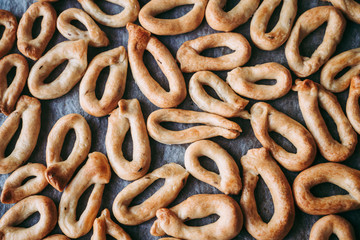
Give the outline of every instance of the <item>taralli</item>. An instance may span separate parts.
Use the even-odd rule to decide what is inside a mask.
[[[168,144],[180,144],[189,143],[208,138],[219,136],[229,139],[234,139],[238,137],[242,131],[241,127],[236,123],[214,114],[178,109],[161,109],[155,111],[150,114],[147,120],[147,126],[149,134],[153,139],[161,143]],[[190,123],[202,123],[206,126],[196,126],[183,130],[175,131],[167,129],[160,125],[163,122]]]
[[[283,239],[288,233],[293,225],[295,217],[295,210],[294,201],[291,188],[284,174],[265,148],[261,148],[259,149],[252,149],[248,151],[246,155],[241,158],[241,164],[243,168],[243,190],[240,200],[240,204],[243,211],[245,228],[255,239]],[[269,189],[271,194],[274,206],[274,213],[271,219],[268,223],[264,222],[258,213],[254,192],[259,178],[260,175]]]
[[[181,67],[181,71],[189,73],[190,72],[194,72],[207,70],[218,71],[230,70],[243,65],[250,59],[251,53],[251,47],[249,43],[243,35],[236,33],[215,33],[184,42],[177,52],[176,57],[179,62]],[[201,56],[200,53],[207,49],[218,47],[227,47],[235,51],[229,54],[214,58],[212,57]]]
[[[189,93],[191,98],[196,105],[201,109],[207,112],[213,113],[225,117],[236,117],[249,118],[249,113],[244,109],[249,101],[242,98],[237,95],[231,88],[231,87],[215,74],[211,72],[207,71],[201,71],[194,74],[191,78],[189,82]],[[214,98],[207,93],[204,88],[204,84],[214,89],[217,94],[221,100]]]
[[[253,14],[259,6],[260,0],[241,0],[234,8],[227,12],[223,10],[228,0],[209,0],[207,5],[205,14],[206,20],[210,26],[212,28],[219,31],[225,31],[229,32],[248,21],[248,20]]]
[[[199,195],[194,195],[177,205],[169,209],[163,208],[159,209],[156,213],[157,219],[151,228],[150,233],[155,236],[162,236],[166,234],[172,236],[183,239],[189,239],[206,240],[210,239],[215,240],[229,240],[234,238],[241,230],[243,223],[243,217],[240,207],[236,201],[230,197],[222,194],[197,194]],[[188,220],[202,218],[206,217],[213,214],[220,216],[218,220],[209,224],[201,226],[187,226],[184,222]]]
[[[64,234],[71,238],[78,238],[88,233],[91,229],[94,221],[100,208],[105,184],[109,183],[111,175],[111,169],[106,156],[98,152],[89,153],[89,158],[84,166],[79,171],[67,187],[61,197],[59,208],[59,216],[58,223]],[[78,202],[82,194],[92,185],[94,185],[93,189],[89,198],[85,209],[78,219],[76,213]]]
[[[354,0],[324,0],[330,2],[334,5],[334,6],[342,11],[347,18],[359,24],[360,24],[360,19],[359,14],[360,8],[360,4]]]
[[[41,239],[51,232],[51,230],[55,227],[57,220],[57,210],[53,200],[45,196],[31,196],[24,199],[16,204],[12,207],[1,217],[0,222],[0,235],[2,239]],[[21,227],[17,226],[36,212],[40,213],[40,218],[38,222],[30,227],[26,228]]]
[[[277,99],[287,94],[291,89],[292,83],[292,79],[290,71],[285,67],[278,63],[272,62],[258,65],[251,67],[239,67],[229,72],[226,81],[234,91],[240,95],[253,99],[260,100],[272,100]],[[256,84],[257,81],[263,80],[264,79],[276,79],[276,84],[272,85],[268,85]]]
[[[11,203],[15,203],[31,195],[37,194],[43,190],[48,184],[44,174],[46,169],[45,165],[38,163],[30,163],[21,167],[16,170],[9,176],[5,182],[1,195],[1,202],[9,204]],[[22,184],[24,180],[32,176],[36,177],[29,180],[24,184]]]
[[[250,32],[251,38],[256,46],[264,50],[271,51],[276,49],[282,45],[288,38],[290,34],[297,12],[297,0],[265,0],[256,11],[251,21]],[[278,21],[274,28],[270,32],[266,32],[267,27],[270,19],[275,10],[279,5],[283,1],[283,3]]]
[[[69,238],[64,235],[60,234],[54,234],[56,235],[52,235],[43,239],[44,240],[70,240]]]
[[[38,60],[41,56],[54,33],[56,28],[56,21],[57,15],[55,9],[49,3],[45,2],[35,2],[29,7],[20,20],[17,32],[17,46],[20,52],[27,57],[33,60]],[[43,17],[41,24],[41,30],[38,36],[33,40],[32,33],[33,25],[35,21],[38,17]]]
[[[339,216],[335,215],[329,215],[324,217],[323,217],[316,222],[313,226],[310,233],[309,240],[328,240],[332,234],[334,234],[341,240],[355,240],[356,238],[353,227],[352,226],[347,220]]]
[[[193,31],[200,25],[204,17],[206,5],[208,0],[151,0],[143,7],[141,9],[139,13],[139,21],[142,26],[149,31],[157,35],[176,35]],[[164,19],[156,18],[157,15],[170,10],[176,7],[183,5],[187,5],[189,4],[193,4],[193,8],[183,16],[175,19]]]
[[[106,234],[110,235],[116,239],[121,240],[131,240],[130,236],[118,225],[114,222],[112,220],[110,215],[110,211],[108,209],[104,209],[101,214],[100,218],[95,219],[93,226],[93,234],[91,240],[106,240]]]
[[[317,150],[316,149],[316,143],[314,139],[307,129],[299,123],[280,111],[278,111],[270,105],[264,102],[260,102],[253,105],[251,109],[251,123],[255,136],[261,143],[283,167],[291,171],[302,171],[311,165],[315,158]],[[272,131],[280,134],[291,142],[296,148],[296,153],[289,152],[279,145],[270,137],[269,132],[273,132]]]
[[[148,171],[151,161],[151,149],[144,119],[138,99],[126,100],[123,99],[119,101],[119,108],[113,111],[108,119],[108,127],[106,135],[105,144],[109,161],[115,173],[121,178],[128,181],[135,180],[145,175]],[[129,128],[131,131],[131,135],[133,139],[133,158],[130,162],[123,156],[122,145]]]
[[[13,111],[1,126],[0,129],[0,174],[6,174],[12,172],[24,163],[30,156],[35,148],[40,130],[41,122],[41,104],[37,99],[24,95],[22,95],[17,103],[15,111]],[[5,157],[5,151],[9,143],[19,127],[21,121],[22,123],[21,131],[15,146],[11,154]]]
[[[120,45],[120,47],[101,53],[94,58],[90,63],[80,84],[79,92],[80,104],[85,111],[90,114],[97,117],[101,117],[106,115],[116,108],[118,102],[122,97],[124,93],[126,81],[128,64],[128,60],[126,51],[124,47]],[[97,81],[101,71],[108,66],[110,70],[103,95],[100,100],[97,98],[95,92]]]
[[[131,183],[121,190],[114,200],[113,207],[113,211],[114,215],[119,222],[126,225],[137,225],[147,221],[154,217],[155,217],[157,209],[168,206],[172,202],[173,202],[183,187],[185,186],[187,178],[189,174],[184,168],[179,165],[174,163],[166,164],[141,178]],[[140,204],[135,206],[129,207],[133,199],[147,188],[153,183],[160,178],[166,179],[164,185],[150,197]]]
[[[334,95],[326,90],[320,85],[308,79],[303,81],[296,80],[293,90],[298,92],[298,96],[300,108],[307,127],[317,143],[320,152],[328,161],[339,162],[344,161],[354,153],[357,142],[357,135],[343,111],[335,95]],[[325,110],[335,122],[340,139],[341,144],[332,137],[320,112],[319,106]]]
[[[31,94],[40,99],[54,99],[62,96],[69,92],[80,80],[84,73],[87,67],[87,42],[83,39],[76,41],[66,41],[59,43],[51,49],[33,65],[30,71],[28,81],[28,86]],[[64,70],[56,79],[49,83],[44,82],[46,79],[54,69],[68,59],[68,63]]]
[[[84,117],[78,114],[69,114],[59,119],[53,127],[48,136],[46,148],[46,160],[47,168],[45,175],[49,183],[56,189],[62,192],[77,168],[85,159],[89,152],[91,145],[91,131]],[[76,138],[72,151],[66,160],[63,160],[60,155],[61,151],[66,135],[72,128],[75,132]]]
[[[83,39],[86,41],[88,41],[90,46],[99,47],[109,46],[109,40],[106,35],[99,27],[94,21],[87,13],[80,9],[74,8],[69,8],[62,12],[57,19],[57,28],[62,35],[66,38],[70,40],[76,40]],[[87,31],[83,31],[71,24],[72,20],[77,20],[83,24],[87,29]]]
[[[138,86],[143,94],[155,105],[162,108],[166,108],[175,107],[181,103],[186,97],[186,87],[184,78],[175,60],[169,51],[159,40],[152,36],[148,31],[137,25],[129,23],[127,25],[127,29],[129,33],[128,48],[129,60],[133,77]],[[152,78],[143,61],[144,50],[149,51],[154,57],[162,71],[169,81],[169,92],[164,89]]]
[[[138,0],[105,0],[111,3],[118,5],[124,8],[120,13],[113,15],[109,15],[103,12],[96,3],[92,0],[78,0],[82,7],[90,16],[103,25],[111,27],[116,28],[124,27],[128,22],[133,22],[137,19],[140,8]]]
[[[352,126],[359,135],[360,133],[360,108],[359,104],[360,90],[360,76],[355,76],[351,79],[351,83],[348,97],[346,105],[346,113],[349,120]]]
[[[313,215],[325,215],[338,213],[348,211],[355,210],[360,208],[360,171],[351,168],[339,163],[323,163],[314,166],[303,171],[295,178],[293,185],[294,198],[298,207],[305,213]],[[328,182],[334,184],[342,188],[349,193],[345,195],[336,195],[325,197],[316,197],[311,193],[310,189],[317,185]]]
[[[226,194],[232,194],[237,195],[241,191],[242,185],[239,170],[237,165],[235,161],[228,152],[216,143],[208,140],[202,140],[192,144],[186,149],[184,160],[186,169],[191,175],[200,180],[213,186]],[[199,161],[199,157],[205,156],[213,160],[216,164],[219,170],[219,174],[209,171],[202,167]]]
[[[0,112],[5,113],[3,114],[9,115],[13,111],[17,101],[26,83],[27,78],[29,73],[29,69],[28,64],[26,60],[22,55],[18,54],[11,54],[4,57],[0,60]],[[16,69],[16,74],[11,83],[8,87],[7,80],[7,76],[10,71],[14,66]]]
[[[299,17],[293,28],[285,48],[285,53],[289,66],[298,77],[306,77],[316,72],[331,56],[335,52],[336,48],[342,37],[346,25],[346,21],[339,10],[331,6],[319,6],[306,11]],[[313,53],[310,58],[301,56],[300,53],[299,46],[304,38],[319,27],[327,21],[327,25],[323,41]]]
[[[0,9],[0,25],[4,26],[6,28],[5,29],[0,40],[0,59],[4,56],[10,51],[14,44],[16,38],[16,34],[18,25],[16,18],[12,13],[5,10]]]

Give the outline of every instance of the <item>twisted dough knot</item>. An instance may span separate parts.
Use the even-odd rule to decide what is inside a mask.
[[[309,240],[324,240],[329,239],[332,234],[334,234],[341,240],[355,240],[356,238],[354,230],[351,224],[345,219],[339,216],[335,215],[330,215],[323,217],[316,222],[313,226],[311,230]]]

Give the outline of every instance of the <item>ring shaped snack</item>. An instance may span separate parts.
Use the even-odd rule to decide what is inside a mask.
[[[360,19],[359,14],[360,8],[360,4],[354,0],[326,0],[324,1],[330,2],[337,8],[341,10],[346,17],[352,21],[356,22],[356,23],[360,24]]]
[[[196,29],[201,23],[204,17],[207,3],[208,0],[164,0],[151,0],[143,7],[141,9],[139,13],[139,21],[142,26],[149,31],[154,34],[159,35],[176,35],[185,33],[190,32]],[[154,17],[162,13],[183,5],[187,5],[189,4],[193,4],[193,8],[187,13],[185,15],[175,19],[163,19]]]
[[[256,46],[260,49],[270,51],[274,50],[278,48],[284,43],[285,43],[289,36],[297,13],[297,0],[265,0],[256,11],[251,21],[250,32],[251,38]],[[270,32],[266,32],[267,27],[272,14],[273,14],[275,9],[279,6],[282,1],[283,3],[278,21],[274,28]]]
[[[313,215],[325,215],[360,209],[360,171],[338,163],[323,163],[311,167],[301,172],[295,179],[293,185],[293,191],[295,200],[298,207],[305,213]],[[345,195],[336,195],[325,197],[316,197],[311,193],[310,189],[317,185],[328,182],[334,184],[342,188],[349,193]]]
[[[95,22],[87,13],[80,9],[74,8],[69,8],[64,11],[58,16],[57,21],[57,28],[62,35],[66,38],[73,41],[81,39],[88,41],[90,46],[97,47],[103,47],[109,45],[109,40],[106,35],[99,27]],[[83,24],[86,27],[87,31],[83,31],[71,24],[72,20],[77,20]]]
[[[360,133],[360,108],[359,104],[360,90],[360,76],[355,76],[351,79],[351,83],[348,97],[346,105],[346,113],[349,120],[352,126],[359,135]]]
[[[17,169],[6,179],[1,195],[1,202],[9,204],[11,203],[15,203],[31,195],[37,194],[43,190],[48,184],[44,174],[46,169],[45,165],[38,163],[30,163]],[[27,178],[32,176],[36,177],[29,180],[23,185],[23,181]]]
[[[128,22],[127,27],[126,27],[129,33],[128,48],[129,60],[133,77],[141,91],[153,104],[161,108],[166,108],[175,107],[181,103],[186,97],[186,87],[184,78],[175,60],[167,48],[157,39],[151,35],[151,33],[139,26]],[[152,78],[143,61],[144,50],[146,50],[150,52],[157,62],[161,70],[167,78],[169,82],[169,92],[164,89]]]
[[[339,162],[344,161],[354,153],[357,142],[357,135],[343,111],[335,95],[326,90],[320,85],[308,79],[304,80],[305,81],[296,80],[293,89],[294,91],[298,91],[298,96],[300,108],[307,127],[310,132],[313,136],[316,142],[320,152],[328,161]],[[320,112],[319,106],[325,110],[335,122],[341,143],[333,139]]]
[[[138,179],[146,174],[149,168],[151,161],[151,149],[144,119],[138,99],[127,100],[123,99],[119,101],[119,108],[113,111],[108,119],[108,127],[106,135],[105,144],[110,164],[115,173],[122,179],[129,181]],[[133,159],[129,162],[123,155],[122,147],[126,134],[131,129],[131,135],[133,139]]]
[[[48,136],[46,148],[46,159],[47,169],[45,173],[48,182],[56,189],[61,192],[62,192],[67,184],[70,180],[78,166],[85,160],[90,150],[91,144],[91,131],[89,126],[84,117],[78,114],[69,114],[64,116],[57,121],[50,132]],[[75,132],[76,138],[72,151],[66,160],[63,160],[60,155],[61,151],[66,135],[72,128]]]
[[[259,102],[252,106],[251,111],[251,123],[255,136],[259,141],[283,167],[291,171],[302,171],[311,165],[315,158],[317,150],[316,149],[316,142],[308,130],[302,125],[285,114],[277,110],[267,103]],[[296,153],[289,152],[279,145],[270,137],[269,132],[276,132],[280,134],[292,143],[296,148]]]
[[[239,67],[229,72],[226,81],[234,91],[240,95],[253,99],[260,100],[273,100],[281,97],[287,94],[291,90],[292,82],[292,77],[290,71],[285,67],[278,63],[272,62],[258,65],[251,67]],[[272,85],[268,85],[256,84],[257,81],[263,80],[264,79],[276,79],[276,84]]]
[[[131,183],[121,190],[114,200],[113,207],[113,211],[114,215],[119,222],[126,225],[137,225],[147,221],[154,217],[155,217],[157,209],[168,206],[172,202],[173,202],[183,187],[185,186],[187,178],[189,174],[184,168],[179,165],[174,163],[166,164],[141,178]],[[134,198],[142,192],[157,180],[163,178],[165,181],[164,185],[159,189],[149,198],[140,204],[130,207],[129,206]]]
[[[183,43],[177,52],[176,57],[180,64],[181,71],[187,73],[207,70],[218,71],[230,70],[243,65],[250,59],[251,53],[251,47],[249,43],[243,35],[236,33],[215,33],[213,34],[207,35],[199,37],[193,40],[189,40]],[[234,52],[216,58],[212,57],[201,56],[200,53],[207,49],[218,47],[227,47],[235,51]]]
[[[242,131],[241,127],[236,123],[215,114],[178,109],[159,109],[150,114],[147,120],[147,126],[149,134],[154,140],[164,144],[182,144],[189,143],[208,138],[219,136],[229,139],[234,139],[238,137]],[[183,130],[175,131],[166,129],[159,124],[163,122],[190,123],[202,123],[206,126],[196,126]]]
[[[193,176],[201,181],[202,181],[213,186],[226,194],[232,194],[237,195],[241,191],[242,185],[239,170],[237,165],[235,161],[228,152],[216,143],[208,140],[202,140],[191,144],[186,150],[184,159],[185,163],[186,170]],[[216,164],[219,170],[219,174],[207,170],[200,165],[199,158],[205,156],[213,160]]]
[[[44,2],[35,2],[29,7],[20,20],[17,32],[17,39],[18,37],[17,46],[19,51],[24,55],[29,58],[33,60],[38,60],[41,56],[53,35],[56,29],[56,21],[57,15],[55,10],[50,3]],[[43,17],[41,24],[41,30],[38,36],[33,40],[32,33],[33,25],[35,21],[38,17]]]
[[[330,215],[323,217],[316,222],[313,226],[310,233],[309,240],[328,240],[332,234],[334,234],[341,240],[355,240],[356,238],[353,227],[352,226],[345,218],[335,215]]]
[[[104,154],[98,152],[94,152],[90,154],[86,163],[75,176],[62,194],[59,206],[59,215],[58,224],[64,234],[71,238],[77,238],[86,234],[90,231],[100,208],[105,184],[109,183],[111,175],[111,171],[110,166],[106,157]],[[85,209],[78,219],[76,215],[76,209],[81,196],[92,184],[94,187],[89,198]]]
[[[28,81],[28,86],[31,94],[40,99],[54,99],[62,96],[69,92],[80,80],[87,68],[87,42],[83,39],[76,41],[66,41],[59,43],[51,49],[34,64],[30,71]],[[68,59],[68,63],[63,71],[56,79],[49,83],[44,82],[46,79],[54,69]]]
[[[258,149],[252,149],[248,151],[246,155],[241,158],[241,164],[243,168],[243,189],[240,201],[241,208],[243,209],[245,229],[255,238],[258,239],[283,239],[288,233],[293,225],[295,217],[295,207],[291,188],[284,174],[265,148]],[[269,189],[271,194],[274,206],[274,213],[271,219],[268,223],[264,222],[258,213],[254,192],[260,175]]]
[[[249,113],[244,109],[249,101],[242,98],[237,95],[231,88],[231,87],[215,74],[211,72],[207,71],[201,71],[194,74],[191,78],[189,82],[189,93],[191,98],[196,105],[201,109],[207,112],[213,113],[225,117],[234,117],[249,118]],[[207,93],[204,88],[204,84],[214,89],[217,94],[221,100],[214,98]]]
[[[57,220],[57,210],[53,200],[45,196],[36,195],[28,197],[22,200],[9,209],[0,219],[0,235],[2,239],[41,239],[51,232],[51,230],[55,227]],[[34,225],[28,228],[19,227],[17,226],[25,220],[36,212],[39,212],[40,218],[38,222]]]
[[[125,88],[128,64],[128,60],[125,48],[122,46],[102,53],[93,58],[88,67],[83,78],[80,83],[79,93],[80,103],[81,107],[88,113],[94,116],[101,117],[106,115],[116,108],[118,102],[123,96]],[[110,70],[103,95],[101,99],[97,99],[95,92],[97,81],[101,71],[108,66]]]
[[[0,25],[4,26],[6,28],[5,29],[0,40],[0,59],[4,56],[10,51],[13,46],[16,39],[16,33],[18,26],[18,24],[16,18],[11,12],[4,10],[0,9]]]
[[[27,78],[29,73],[29,69],[28,64],[26,60],[22,55],[18,54],[11,54],[4,57],[0,60],[0,112],[5,113],[3,114],[9,115],[13,111],[17,101],[26,83]],[[16,69],[16,74],[11,83],[8,87],[7,82],[7,76],[10,71],[14,66]]]
[[[113,15],[109,15],[103,12],[96,3],[92,0],[78,0],[84,10],[94,19],[101,24],[109,27],[116,28],[124,27],[128,22],[133,22],[137,19],[140,8],[138,0],[106,0],[106,1],[120,6],[124,8],[120,13]]]
[[[54,234],[56,235],[52,235],[45,238],[42,240],[70,240],[69,238],[64,235],[60,234]]]
[[[41,103],[35,98],[23,95],[19,99],[16,106],[16,109],[12,112],[1,126],[0,129],[0,174],[6,174],[12,172],[24,163],[30,156],[35,148],[40,130],[41,122]],[[15,146],[11,154],[5,157],[5,151],[9,143],[15,134],[20,124],[21,121],[22,123],[21,131]]]
[[[172,236],[183,239],[190,239],[205,240],[209,239],[216,240],[229,240],[234,238],[241,230],[243,223],[243,217],[240,207],[236,201],[227,195],[221,194],[198,194],[190,197],[179,204],[169,209],[163,208],[159,209],[156,213],[157,219],[151,228],[150,233],[155,236],[162,236],[166,234]],[[189,226],[183,223],[185,221],[193,219],[204,218],[213,214],[220,216],[218,220],[209,224],[201,226]]]
[[[253,14],[259,6],[260,0],[241,0],[234,8],[227,12],[223,10],[228,0],[209,0],[207,5],[205,14],[206,20],[210,26],[212,28],[219,31],[224,31],[229,32],[248,21],[248,20]]]
[[[285,54],[290,68],[298,77],[306,77],[316,72],[331,56],[335,52],[337,44],[340,42],[346,25],[346,21],[339,10],[331,6],[319,6],[306,11],[298,18],[293,28],[285,48]],[[323,41],[313,53],[310,58],[302,56],[300,54],[299,46],[304,38],[319,27],[327,21],[327,25],[323,39]]]

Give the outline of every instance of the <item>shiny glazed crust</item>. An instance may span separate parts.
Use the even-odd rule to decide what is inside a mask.
[[[355,240],[356,238],[353,227],[352,226],[346,219],[336,215],[329,215],[324,217],[323,217],[316,222],[313,226],[311,230],[309,240],[316,240],[329,239],[332,234],[334,234],[339,238],[337,239],[346,240]]]
[[[0,25],[4,25],[5,29],[2,36],[0,40],[0,59],[4,56],[10,51],[14,44],[16,39],[16,34],[18,26],[18,24],[16,18],[12,13],[5,10],[0,9]]]

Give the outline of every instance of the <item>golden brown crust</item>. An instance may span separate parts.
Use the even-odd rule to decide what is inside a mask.
[[[360,19],[359,14],[360,8],[360,4],[354,0],[326,0],[324,1],[331,2],[336,8],[340,9],[347,18],[359,24],[360,24]]]
[[[18,26],[18,24],[16,18],[11,12],[4,10],[0,9],[0,25],[4,25],[5,29],[0,40],[0,59],[4,56],[10,51],[14,44],[16,39],[16,34]]]
[[[324,217],[323,217],[316,222],[313,226],[310,233],[309,240],[324,240],[329,239],[332,234],[334,234],[341,240],[355,240],[356,238],[354,230],[352,226],[346,219],[336,215],[329,215]]]
[[[45,238],[42,240],[70,240],[69,238],[64,235],[60,234],[54,234],[56,235],[52,235]]]
[[[357,133],[360,134],[360,108],[359,104],[360,90],[360,76],[356,75],[351,79],[351,83],[348,97],[346,105],[346,113],[349,120],[352,126]]]

